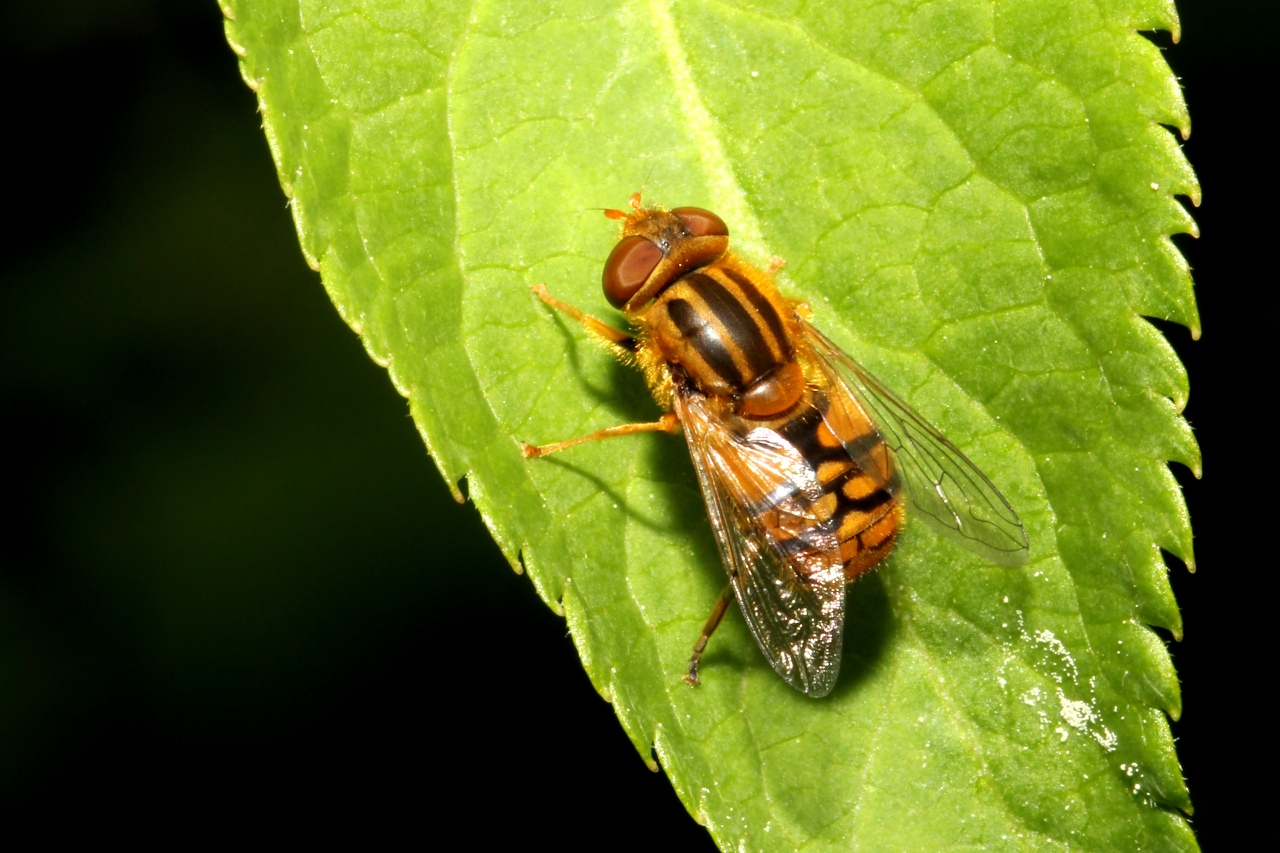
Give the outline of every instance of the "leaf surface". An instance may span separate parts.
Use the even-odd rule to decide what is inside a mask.
[[[1153,625],[1181,634],[1160,548],[1192,562],[1190,526],[1167,460],[1199,468],[1198,450],[1179,412],[1188,392],[1183,368],[1143,314],[1198,327],[1188,270],[1167,235],[1195,230],[1175,194],[1199,198],[1195,178],[1167,128],[1189,129],[1180,90],[1156,47],[1135,30],[1178,29],[1169,0],[723,3],[718,0],[413,3],[387,0],[224,0],[228,37],[262,106],[265,127],[308,259],[373,358],[388,367],[445,478],[467,488],[500,545],[552,608],[562,609],[588,672],[647,761],[651,744],[684,802],[724,849],[1193,849],[1188,800],[1165,717],[1181,708],[1175,673]],[[994,566],[911,524],[889,562],[850,589],[844,672],[832,696],[816,702],[774,676],[736,613],[715,636],[696,691],[679,682],[690,647],[724,580],[683,441],[662,434],[601,442],[531,463],[521,459],[517,440],[547,442],[658,414],[639,377],[529,295],[532,284],[613,321],[597,282],[617,231],[590,208],[618,207],[644,183],[648,201],[708,207],[728,221],[737,250],[759,263],[784,257],[783,289],[813,305],[816,324],[936,424],[986,472],[1019,511],[1031,539],[1031,562],[1021,570]]]

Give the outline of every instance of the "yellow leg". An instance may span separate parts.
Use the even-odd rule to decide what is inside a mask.
[[[546,445],[536,446],[522,442],[521,449],[525,458],[536,458],[592,441],[618,436],[649,432],[664,432],[673,434],[679,430],[680,424],[678,417],[673,413],[666,413],[656,422],[626,424],[600,430],[587,435]]]
[[[733,599],[732,586],[728,585],[722,591],[695,644],[688,666],[688,670],[683,680],[691,685],[700,684],[698,671],[701,658],[711,636],[716,630]]]
[[[566,314],[584,326],[589,332],[611,343],[630,351],[634,351],[636,342],[634,336],[614,328],[597,318],[583,313],[578,309],[551,296],[543,284],[536,284],[531,291],[548,306]]]

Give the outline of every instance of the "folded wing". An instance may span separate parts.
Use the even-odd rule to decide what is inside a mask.
[[[815,344],[819,358],[833,381],[843,382],[874,420],[886,444],[892,450],[907,487],[909,518],[920,518],[941,535],[1001,565],[1016,567],[1026,563],[1030,545],[1019,517],[998,489],[966,456],[915,411],[820,332],[806,323],[807,336]]]
[[[817,698],[831,692],[840,667],[845,586],[836,530],[829,516],[823,519],[814,506],[824,496],[813,467],[779,432],[766,428],[746,429],[740,421],[726,420],[708,410],[706,399],[695,393],[680,393],[676,403],[720,551],[740,608],[763,653],[777,672],[796,689]]]

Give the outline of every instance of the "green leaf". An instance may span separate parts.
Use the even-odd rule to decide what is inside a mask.
[[[1198,328],[1188,269],[1167,236],[1195,231],[1176,194],[1198,198],[1198,185],[1167,126],[1189,129],[1180,90],[1155,46],[1135,30],[1178,29],[1171,0],[871,2],[697,0],[428,3],[387,0],[224,0],[228,36],[261,103],[265,127],[303,244],[338,309],[405,395],[431,453],[451,484],[461,479],[505,553],[567,621],[588,672],[646,761],[652,746],[681,798],[724,849],[1194,849],[1188,801],[1165,715],[1178,716],[1179,689],[1165,646],[1148,624],[1181,634],[1160,548],[1192,563],[1190,526],[1167,460],[1199,468],[1198,450],[1179,412],[1188,392],[1183,368],[1144,314]],[[611,440],[528,463],[517,440],[551,441],[658,414],[639,377],[529,295],[531,284],[609,318],[597,281],[617,231],[592,208],[621,206],[647,179],[648,201],[712,208],[729,223],[737,249],[756,262],[785,257],[784,289],[814,306],[816,323],[945,431],[1005,492],[1028,528],[1032,559],[1022,570],[994,566],[911,524],[889,562],[850,589],[845,667],[833,696],[811,701],[776,678],[735,613],[712,641],[698,690],[679,681],[690,647],[724,579],[683,441],[663,435]]]

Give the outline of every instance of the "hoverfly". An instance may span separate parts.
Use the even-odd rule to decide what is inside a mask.
[[[602,277],[605,296],[631,322],[635,332],[623,332],[552,297],[541,284],[533,290],[544,303],[571,316],[623,358],[639,365],[665,414],[654,422],[621,425],[544,446],[521,445],[526,458],[544,456],[588,441],[643,432],[683,430],[729,581],[695,643],[684,680],[697,685],[700,657],[734,596],[762,652],[788,685],[817,698],[831,692],[840,668],[846,586],[887,558],[910,512],[946,537],[998,563],[1018,567],[1029,557],[1028,539],[1016,513],[990,480],[937,430],[809,323],[807,306],[779,295],[769,274],[750,265],[729,251],[728,227],[717,214],[698,208],[643,207],[639,193],[631,196],[631,213],[608,209],[605,216],[622,221],[621,237],[608,258]]]

